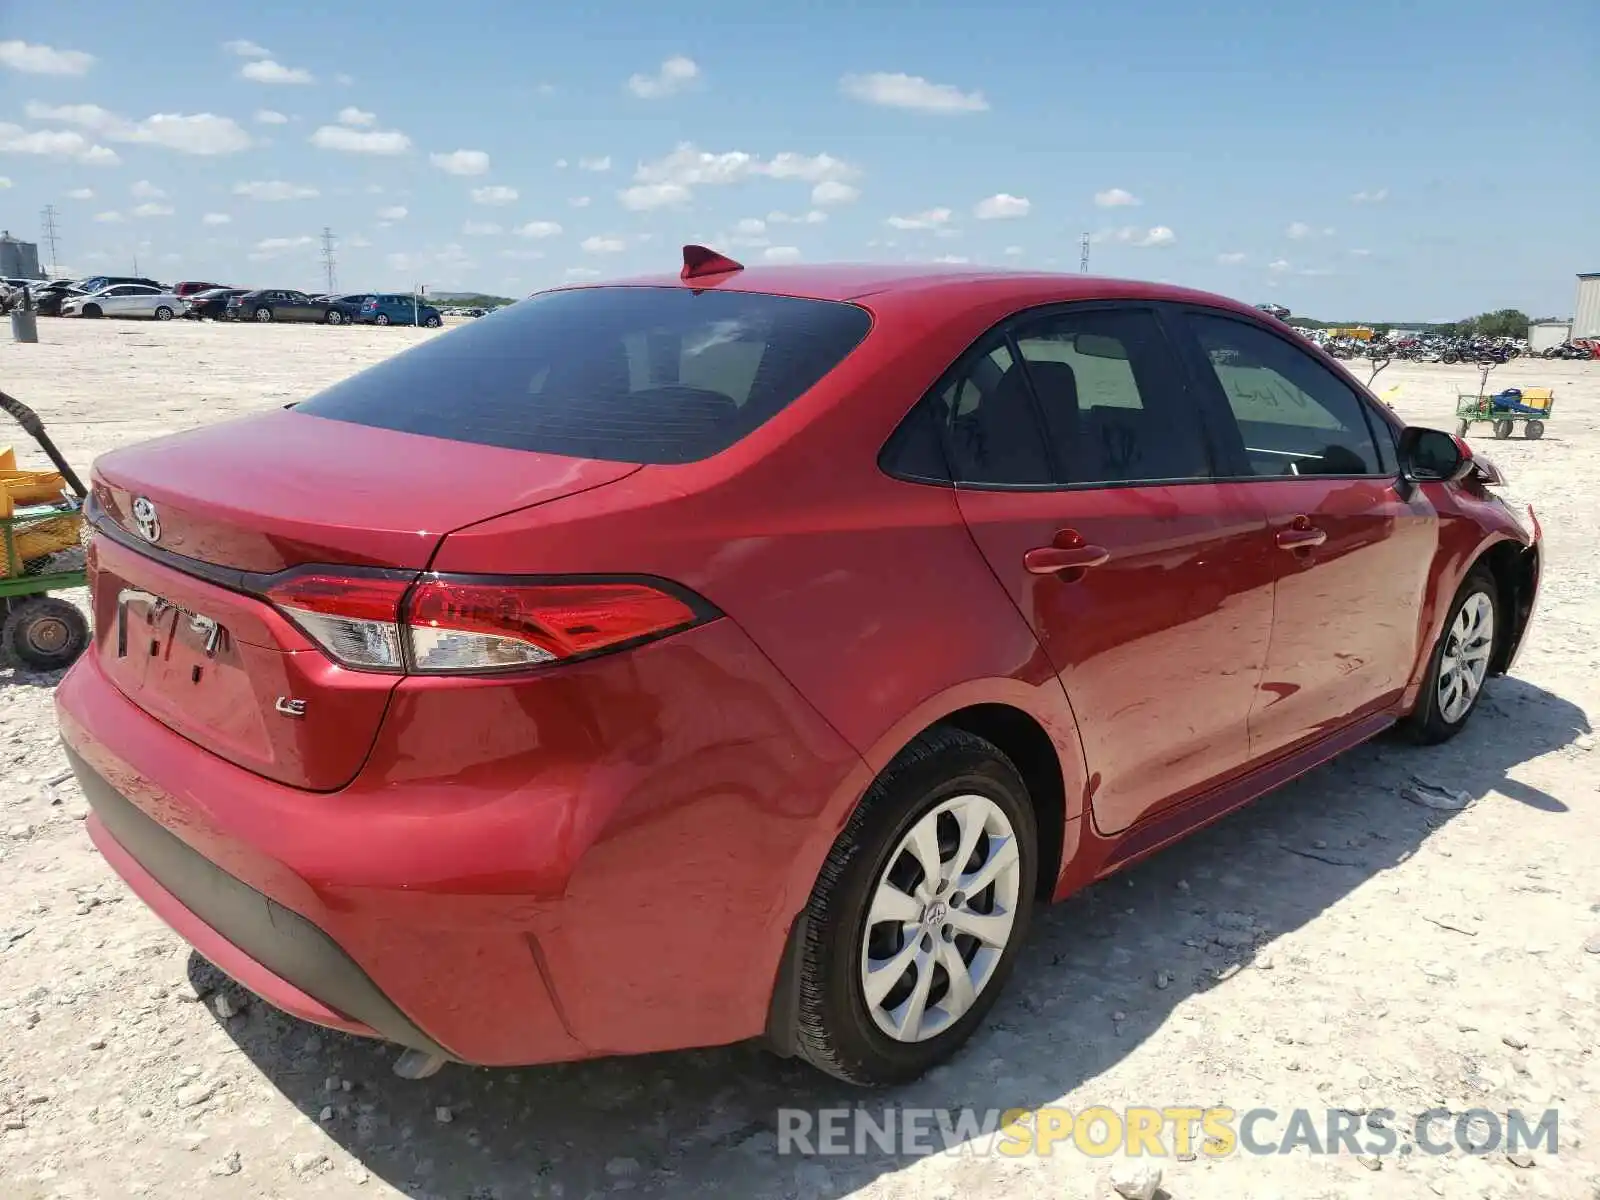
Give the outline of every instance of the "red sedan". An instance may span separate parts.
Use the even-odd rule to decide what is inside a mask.
[[[971,1037],[1004,984],[1036,903],[1065,897],[1397,723],[1425,742],[1451,738],[1523,644],[1540,576],[1539,527],[1494,496],[1495,470],[1449,434],[1406,427],[1335,363],[1253,307],[1195,291],[1087,277],[879,267],[751,269],[691,246],[681,275],[545,292],[379,364],[295,406],[142,444],[100,459],[92,483],[94,647],[58,688],[59,722],[91,808],[90,836],[131,888],[214,964],[290,1014],[415,1049],[413,1067],[547,1062],[762,1038],[847,1080],[880,1084],[915,1077]]]

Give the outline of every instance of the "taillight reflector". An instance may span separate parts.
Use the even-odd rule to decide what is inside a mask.
[[[268,589],[266,597],[339,663],[362,670],[427,674],[487,673],[582,657],[668,635],[701,622],[707,613],[674,592],[643,580],[527,582],[432,576],[416,581],[399,573],[349,574],[317,571],[289,575]]]

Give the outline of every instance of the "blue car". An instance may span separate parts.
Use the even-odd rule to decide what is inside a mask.
[[[436,308],[416,300],[409,294],[374,294],[366,297],[356,319],[362,324],[393,325],[420,325],[430,328],[438,328],[442,323],[442,316]]]

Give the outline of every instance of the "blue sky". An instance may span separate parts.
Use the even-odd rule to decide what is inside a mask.
[[[1095,272],[1179,282],[1330,318],[1444,320],[1506,305],[1567,316],[1576,272],[1600,270],[1600,23],[1585,0],[1553,0],[1525,8],[1467,2],[1212,5],[1144,0],[1099,5],[890,3],[464,3],[311,4],[286,0],[273,5],[0,4],[0,209],[0,225],[32,239],[45,204],[56,206],[62,268],[142,272],[261,285],[320,287],[320,232],[335,231],[340,288],[477,289],[519,295],[560,281],[674,268],[681,242],[702,239],[744,261],[951,260],[1076,271],[1085,231]]]

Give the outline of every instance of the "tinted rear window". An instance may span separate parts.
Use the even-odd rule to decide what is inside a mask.
[[[685,463],[716,455],[767,421],[830,372],[866,336],[869,315],[854,305],[790,297],[674,288],[603,287],[547,293],[527,299],[372,367],[296,407],[299,412],[388,429],[492,446],[606,460],[655,464]]]

